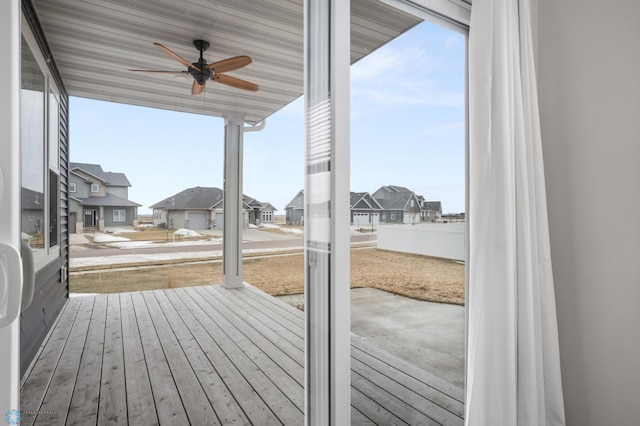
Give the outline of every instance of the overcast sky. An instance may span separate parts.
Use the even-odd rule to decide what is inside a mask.
[[[351,67],[351,191],[373,192],[383,185],[404,185],[430,201],[441,201],[445,212],[464,212],[464,53],[464,36],[425,21]],[[124,172],[132,184],[128,198],[142,205],[139,214],[150,214],[149,206],[187,188],[197,186],[223,186],[223,120],[219,118],[151,109],[71,97],[71,161],[100,164],[105,171]],[[269,117],[264,131],[244,134],[244,193],[261,201],[270,202],[283,214],[285,206],[303,186],[304,123],[302,98]]]

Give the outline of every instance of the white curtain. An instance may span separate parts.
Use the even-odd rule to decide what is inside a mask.
[[[469,317],[466,398],[466,423],[473,426],[528,425],[565,425],[560,369],[555,302],[550,253],[544,175],[532,41],[530,0],[474,0],[471,15],[469,44],[470,98],[470,202],[469,208],[470,248]]]

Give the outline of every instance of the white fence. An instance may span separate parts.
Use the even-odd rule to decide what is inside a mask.
[[[380,225],[377,234],[377,246],[381,249],[465,261],[465,223],[449,223],[444,224],[398,225]]]

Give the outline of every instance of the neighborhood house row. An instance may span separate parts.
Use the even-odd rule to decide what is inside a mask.
[[[124,173],[105,172],[99,164],[70,163],[69,185],[70,199],[70,232],[88,232],[102,229],[106,226],[138,226],[138,204],[128,199],[128,189],[131,184]],[[438,221],[442,215],[441,201],[429,201],[405,187],[394,185],[383,186],[372,194],[367,192],[350,192],[351,224],[357,227],[373,227],[381,223],[396,223],[413,224]],[[223,229],[223,189],[201,186],[186,189],[152,205],[153,225],[173,229],[185,228],[194,230],[213,229]],[[263,202],[243,194],[243,208],[244,226],[273,223],[276,208],[270,202]],[[285,207],[286,223],[302,225],[304,220],[304,191],[300,190]],[[34,217],[32,235],[37,235],[38,214],[35,210],[27,213]]]

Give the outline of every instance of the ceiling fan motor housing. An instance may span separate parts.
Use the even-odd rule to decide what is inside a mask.
[[[210,79],[211,75],[210,70],[206,67],[207,63],[205,59],[201,59],[197,62],[191,64],[199,69],[191,68],[187,69],[192,76],[192,77],[197,80],[200,85],[201,85],[205,82]]]

